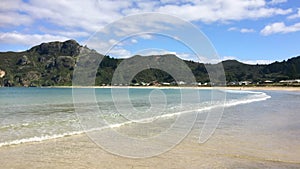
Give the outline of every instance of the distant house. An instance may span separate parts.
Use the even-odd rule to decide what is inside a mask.
[[[201,86],[203,84],[200,82],[193,82],[189,84],[192,86]]]
[[[282,80],[278,83],[300,83],[300,79],[296,79],[294,80]]]
[[[149,83],[149,86],[160,86],[161,84],[157,81],[151,81],[153,82]]]
[[[148,84],[144,82],[140,82],[140,83],[142,86],[146,86]]]
[[[187,83],[183,81],[179,81],[178,84],[179,85],[185,85]]]
[[[269,80],[265,80],[264,83],[273,83],[273,81]]]
[[[239,83],[235,82],[230,82],[226,85],[237,85]]]
[[[241,81],[237,83],[240,85],[248,85],[252,83],[251,81]]]
[[[300,79],[295,79],[294,82],[296,83],[300,83]]]
[[[167,86],[169,86],[171,84],[167,82],[163,82],[162,85]]]

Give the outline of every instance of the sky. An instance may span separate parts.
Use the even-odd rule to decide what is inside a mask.
[[[258,63],[265,64],[275,61],[280,61],[300,55],[300,48],[299,44],[300,34],[300,0],[191,0],[139,0],[135,1],[115,0],[61,0],[57,1],[51,0],[1,0],[0,5],[0,51],[22,51],[44,42],[57,41],[64,41],[69,39],[73,39],[83,45],[88,44],[89,39],[112,23],[117,22],[129,16],[150,12],[162,14],[166,14],[176,17],[192,24],[203,33],[211,43],[222,60],[231,59],[236,59],[245,63],[254,64]],[[118,41],[115,37],[108,38],[105,45],[114,45],[109,54],[114,57],[119,58],[124,58],[139,54],[145,55],[152,54],[163,54],[170,53],[175,54],[184,59],[191,60],[195,60],[193,51],[177,41],[175,37],[171,38],[149,33],[129,37],[122,41]],[[158,23],[145,18],[140,24],[122,25],[122,31],[119,36],[124,36],[133,29],[138,32],[143,30],[151,23]],[[158,28],[163,30],[162,25],[153,24],[150,26]]]

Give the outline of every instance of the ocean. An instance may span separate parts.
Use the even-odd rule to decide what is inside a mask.
[[[143,157],[159,156],[171,150],[184,139],[189,140],[190,144],[198,145],[201,150],[207,152],[214,160],[218,156],[218,161],[226,166],[250,168],[270,167],[286,168],[299,167],[300,141],[300,93],[277,91],[254,91],[197,89],[155,88],[79,88],[75,89],[67,88],[0,88],[0,154],[2,149],[8,150],[32,144],[41,144],[51,140],[75,138],[77,135],[86,134],[94,144],[112,154],[127,157]],[[149,137],[157,139],[150,142],[140,142],[150,144],[158,143],[159,147],[153,146],[153,152],[151,149],[145,152],[145,146],[141,148],[138,142],[134,142],[135,147],[130,146],[126,148],[127,140],[122,137],[145,141]],[[209,139],[199,143],[202,132],[209,129],[214,129],[212,135],[202,135]],[[216,109],[218,113],[209,120],[208,115]],[[100,130],[104,135],[95,135],[94,131],[99,134]],[[117,136],[110,133],[121,133]],[[189,152],[185,152],[185,156],[189,156]],[[193,148],[191,152],[198,148]],[[165,137],[160,138],[161,134]]]
[[[131,122],[136,122],[151,118],[160,118],[178,115],[185,113],[200,111],[215,106],[223,107],[225,103],[231,106],[263,100],[270,98],[266,94],[257,92],[216,91],[208,90],[182,89],[162,89],[120,88],[115,89],[105,88],[89,89],[91,88],[81,89],[74,89],[75,93],[71,88],[0,88],[0,95],[1,106],[0,115],[0,147],[9,145],[50,139],[78,134],[85,132],[99,129],[110,126],[116,126],[120,127],[120,124]],[[104,119],[107,123],[99,124],[99,119]],[[155,110],[150,110],[152,104]],[[117,93],[113,96],[112,92]],[[91,99],[94,95],[95,100]],[[212,96],[220,98],[211,98]],[[124,110],[128,112],[123,113]]]

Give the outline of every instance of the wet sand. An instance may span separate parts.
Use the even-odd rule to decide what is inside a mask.
[[[43,168],[82,169],[86,168],[93,169],[116,169],[114,168],[127,169],[135,168],[138,169],[188,169],[211,168],[300,168],[300,161],[297,159],[300,152],[299,149],[292,153],[286,154],[282,154],[282,152],[276,153],[277,149],[267,149],[260,147],[259,142],[256,145],[244,139],[237,139],[234,135],[222,136],[218,136],[218,131],[206,144],[198,144],[195,138],[188,138],[170,151],[155,157],[140,159],[135,159],[127,158],[111,154],[105,151],[92,142],[86,135],[80,135],[37,143],[31,143],[22,145],[0,148],[1,160],[1,168],[14,168],[18,169],[25,168]],[[268,143],[273,141],[267,137],[262,139]]]

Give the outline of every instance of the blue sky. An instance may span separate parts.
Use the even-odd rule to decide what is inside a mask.
[[[63,41],[69,39],[74,39],[84,45],[85,43],[93,33],[100,30],[108,24],[117,20],[121,19],[125,16],[147,12],[157,12],[178,17],[193,24],[206,35],[216,49],[221,59],[235,59],[252,64],[259,63],[269,63],[276,60],[280,61],[291,57],[300,55],[299,38],[300,40],[300,0],[294,0],[195,0],[191,1],[187,0],[180,0],[176,1],[166,0],[145,0],[131,1],[117,0],[113,1],[101,0],[82,1],[78,0],[67,1],[63,0],[59,1],[47,0],[1,0],[0,5],[0,51],[21,51],[43,42],[56,41]],[[185,59],[191,59],[192,52],[172,39],[150,34],[137,37],[132,37],[122,42],[116,42],[113,38],[108,40],[107,44],[119,44],[111,51],[111,55],[115,57],[128,57],[135,54],[155,54],[174,53]],[[145,20],[145,24],[149,23]]]

